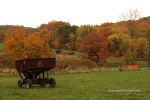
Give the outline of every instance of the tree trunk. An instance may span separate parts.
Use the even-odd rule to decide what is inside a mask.
[[[136,24],[134,20],[130,20],[132,21],[129,21],[128,25],[128,29],[130,33],[131,37],[132,41],[133,39],[133,44],[131,48],[131,53],[132,59],[131,60],[131,64],[134,64],[135,62],[135,44],[134,39],[135,41],[136,28]]]

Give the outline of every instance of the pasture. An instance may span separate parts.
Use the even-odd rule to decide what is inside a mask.
[[[20,88],[17,85],[17,81],[20,77],[18,75],[0,74],[0,100],[148,100],[150,97],[150,70],[143,69],[141,70],[134,70],[126,71],[118,72],[120,71],[116,71],[88,72],[81,73],[77,72],[75,73],[59,72],[55,72],[51,73],[51,76],[55,78],[57,82],[57,84],[56,88],[49,88],[49,86],[41,87],[43,86],[34,86],[30,89],[24,88],[26,87]]]

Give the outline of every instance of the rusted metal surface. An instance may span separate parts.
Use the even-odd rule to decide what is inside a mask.
[[[56,58],[41,58],[37,59],[31,59],[17,60],[16,63],[16,69],[18,73],[25,73],[26,71],[33,70],[39,70],[39,69],[44,71],[45,70],[49,70],[54,68],[55,66],[56,68]]]

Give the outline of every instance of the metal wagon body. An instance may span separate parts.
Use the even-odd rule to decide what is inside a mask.
[[[21,80],[18,80],[18,86],[21,87],[25,84],[26,84],[27,88],[31,88],[32,85],[35,84],[44,86],[46,84],[50,84],[51,87],[55,87],[56,86],[56,82],[54,78],[48,78],[48,71],[56,67],[56,58],[40,58],[36,59],[31,59],[17,60],[16,63],[16,69],[20,76]]]

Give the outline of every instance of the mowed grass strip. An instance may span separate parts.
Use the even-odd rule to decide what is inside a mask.
[[[49,88],[49,86],[44,87],[38,86],[34,86],[30,89],[23,88],[19,88],[17,85],[17,81],[19,78],[19,76],[10,76],[8,75],[0,76],[0,100],[148,100],[150,97],[150,70],[135,70],[133,71],[129,71],[117,72],[119,71],[113,72],[98,72],[78,73],[54,73],[50,75],[55,78],[56,78],[57,82],[57,87],[55,88]]]

